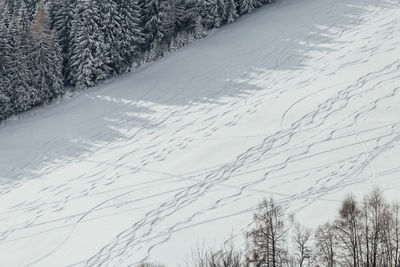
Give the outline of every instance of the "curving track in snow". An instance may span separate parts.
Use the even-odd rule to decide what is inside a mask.
[[[302,0],[278,2],[217,31],[206,38],[134,73],[89,90],[79,95],[27,114],[23,120],[7,122],[0,130],[0,266],[125,266],[147,261],[157,261],[173,266],[183,262],[193,246],[204,243],[210,247],[232,239],[241,240],[243,233],[249,226],[254,208],[262,198],[272,196],[304,222],[315,225],[331,218],[342,197],[350,192],[360,195],[379,184],[390,198],[398,198],[400,162],[400,2],[396,0]]]

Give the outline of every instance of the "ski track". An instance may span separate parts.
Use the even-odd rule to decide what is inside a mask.
[[[337,206],[342,195],[352,190],[364,190],[368,185],[381,184],[387,190],[398,190],[400,185],[394,178],[400,174],[400,121],[398,115],[400,104],[400,34],[400,5],[398,1],[359,0],[281,1],[245,17],[238,22],[213,33],[210,37],[139,70],[132,77],[128,75],[88,91],[28,118],[6,124],[0,131],[0,157],[6,163],[0,164],[0,249],[0,266],[47,266],[51,264],[70,266],[129,266],[148,261],[163,261],[170,267],[182,261],[181,253],[188,253],[197,240],[210,240],[215,243],[213,232],[218,231],[219,243],[240,242],[244,232],[251,226],[251,216],[260,200],[265,197],[274,197],[291,214],[306,214],[311,209]],[[72,125],[76,130],[66,129],[66,136],[61,134],[30,144],[26,151],[19,149],[14,156],[18,161],[6,161],[11,134],[25,132],[34,136],[36,128],[26,125],[37,116],[39,125],[75,108],[84,101],[95,110]],[[216,66],[210,65],[191,76],[172,78],[173,88],[162,92],[166,77],[162,73],[171,60],[201,60],[188,53],[211,46],[213,41],[219,50],[225,52]],[[260,40],[244,42],[253,49],[241,49],[240,45],[228,44],[226,49],[218,48],[223,44],[219,36],[235,31],[240,35],[253,23],[268,22],[268,16],[279,17],[285,12],[300,21],[260,35]],[[144,89],[133,93],[128,90],[117,90],[132,83],[140,84]],[[24,257],[8,257],[22,250]],[[161,79],[148,79],[154,75],[162,75]],[[165,75],[176,75],[173,69]],[[34,246],[40,239],[44,245]],[[196,237],[184,244],[188,237]],[[232,68],[238,62],[238,71]]]

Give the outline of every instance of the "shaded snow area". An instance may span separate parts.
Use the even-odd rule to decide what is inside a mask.
[[[175,266],[185,261],[192,248],[200,244],[206,247],[217,247],[233,237],[239,246],[243,243],[243,233],[250,225],[255,207],[264,197],[272,197],[305,224],[314,226],[332,218],[343,197],[351,192],[359,197],[378,184],[390,199],[399,199],[400,182],[400,1],[393,0],[288,0],[262,9],[214,32],[208,37],[136,72],[86,91],[79,95],[27,114],[23,120],[7,122],[0,132],[0,266],[126,266],[146,261]]]

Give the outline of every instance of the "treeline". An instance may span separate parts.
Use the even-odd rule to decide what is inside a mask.
[[[334,221],[320,225],[315,231],[296,222],[291,216],[286,216],[283,207],[273,200],[265,200],[259,204],[258,209],[254,216],[253,228],[246,233],[246,250],[236,250],[231,247],[215,250],[206,251],[199,249],[190,257],[187,266],[204,267],[292,267],[321,266],[332,267],[336,266],[351,267],[400,267],[400,202],[388,203],[378,188],[365,196],[363,200],[359,202],[355,200],[354,196],[350,195],[343,200]]]
[[[63,94],[65,87],[82,88],[93,86],[98,82],[128,71],[135,65],[155,60],[163,56],[165,52],[174,50],[206,35],[209,30],[234,21],[240,15],[251,12],[256,8],[271,2],[273,0],[42,0],[0,0],[0,120],[39,105],[46,103]]]

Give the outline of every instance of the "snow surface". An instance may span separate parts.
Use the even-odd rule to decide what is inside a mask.
[[[400,6],[399,0],[293,0],[279,2],[240,19],[237,23],[221,28],[208,37],[134,73],[89,90],[78,96],[36,111],[22,120],[8,122],[0,131],[0,266],[124,266],[146,261],[160,262],[172,267],[182,263],[195,245],[218,246],[231,238],[242,239],[244,230],[248,229],[256,204],[265,197],[274,197],[301,221],[312,227],[333,217],[341,199],[350,191],[359,197],[379,184],[390,199],[399,199],[400,181]]]

